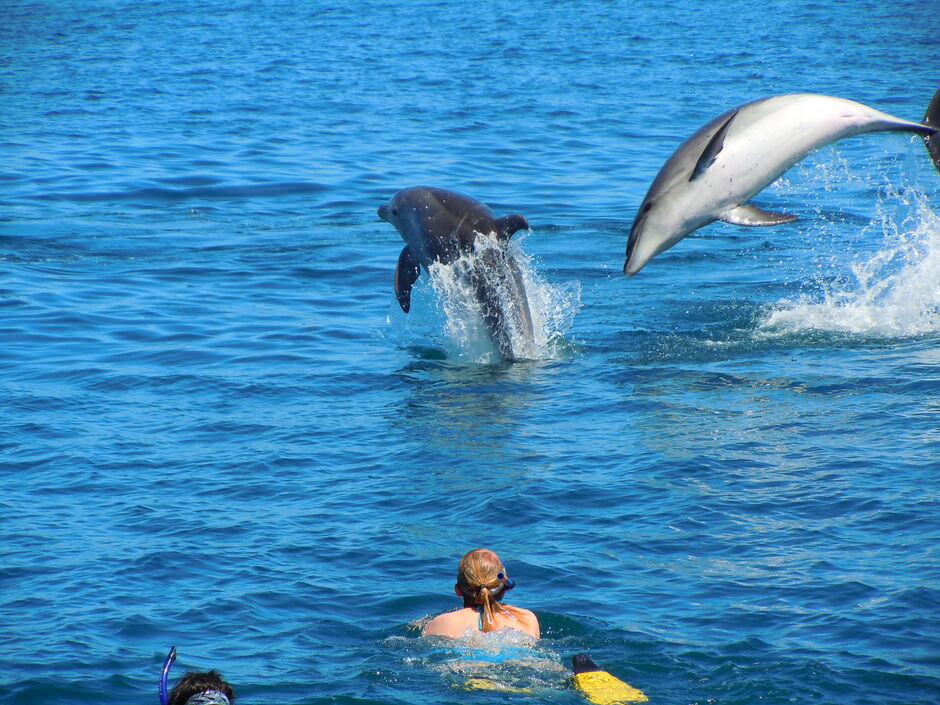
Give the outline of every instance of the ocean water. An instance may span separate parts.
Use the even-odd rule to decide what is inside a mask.
[[[705,226],[627,280],[621,272],[628,228],[651,180],[677,145],[708,119],[735,105],[776,93],[810,91],[852,98],[907,119],[920,119],[939,83],[940,31],[923,2],[528,2],[72,1],[3,0],[0,20],[0,704],[154,703],[160,667],[171,644],[180,652],[170,682],[188,669],[218,668],[235,686],[239,704],[583,703],[564,670],[579,651],[646,693],[653,704],[924,704],[940,702],[940,180],[917,136],[884,132],[848,139],[807,156],[755,200],[800,218],[776,229]],[[531,361],[502,363],[455,299],[446,273],[418,279],[411,314],[399,310],[391,283],[402,240],[375,210],[400,188],[421,184],[456,189],[531,222],[512,242],[525,273],[539,332]],[[545,636],[528,658],[516,659],[517,643],[484,644],[494,658],[476,658],[419,636],[421,620],[457,605],[451,590],[458,556],[481,544],[498,550],[518,584],[511,601],[536,611]],[[463,681],[477,672],[528,688],[520,693],[466,690]]]

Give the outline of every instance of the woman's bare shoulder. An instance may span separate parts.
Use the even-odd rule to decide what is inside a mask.
[[[534,612],[524,608],[512,606],[512,616],[523,626],[525,631],[536,638],[540,638],[540,625],[537,617]]]
[[[467,619],[463,609],[441,614],[430,620],[424,627],[421,632],[423,636],[435,635],[457,637],[461,636],[467,625]]]

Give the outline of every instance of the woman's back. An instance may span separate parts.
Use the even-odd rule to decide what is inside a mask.
[[[422,630],[423,636],[436,635],[459,638],[471,633],[482,631],[482,615],[480,609],[470,608],[465,608],[439,615],[430,621]],[[536,639],[540,638],[540,628],[536,615],[529,610],[509,605],[500,605],[500,609],[494,610],[493,617],[494,631],[505,629],[512,629],[521,631]]]
[[[474,632],[490,632],[506,629],[518,630],[536,639],[540,638],[540,630],[537,618],[531,611],[502,603],[503,598],[507,591],[515,588],[515,581],[510,579],[498,555],[489,549],[480,548],[468,552],[462,557],[458,566],[457,582],[454,587],[455,593],[463,599],[464,608],[439,615],[428,622],[422,631],[422,635],[437,635],[458,638]]]

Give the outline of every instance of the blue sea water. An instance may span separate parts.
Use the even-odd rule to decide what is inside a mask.
[[[924,2],[556,2],[299,2],[4,0],[0,16],[0,704],[156,702],[156,680],[170,644],[180,651],[175,670],[219,668],[245,704],[581,703],[562,670],[579,651],[646,693],[653,704],[940,703],[940,181],[918,137],[886,132],[848,139],[812,154],[760,195],[760,204],[800,216],[794,224],[761,230],[714,223],[691,235],[628,280],[621,273],[627,232],[647,187],[666,158],[697,127],[733,105],[776,93],[810,91],[852,98],[907,119],[920,119],[937,86],[940,31]],[[539,359],[502,364],[443,303],[447,287],[421,279],[407,317],[395,302],[391,278],[403,242],[375,212],[396,190],[419,183],[455,189],[530,220],[531,232],[514,238],[543,327]],[[531,660],[479,667],[494,677],[535,686],[515,694],[462,689],[470,672],[418,634],[421,619],[457,605],[451,590],[458,557],[479,544],[497,549],[519,584],[512,601],[536,611],[545,634]]]

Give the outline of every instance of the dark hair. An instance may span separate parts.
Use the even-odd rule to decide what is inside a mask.
[[[234,693],[231,685],[226,682],[218,671],[212,670],[208,672],[187,672],[181,677],[173,688],[169,696],[168,705],[185,705],[190,698],[197,694],[212,690],[216,690],[226,695],[233,704],[234,702]]]

